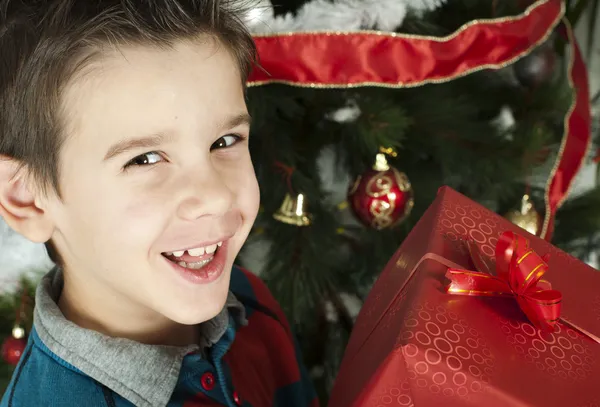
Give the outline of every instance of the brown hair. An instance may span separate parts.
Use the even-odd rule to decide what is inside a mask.
[[[103,45],[116,46],[126,44],[168,47],[177,41],[207,35],[217,40],[230,51],[238,63],[244,85],[256,57],[255,46],[241,19],[245,10],[239,0],[0,0],[0,154],[13,158],[25,167],[44,194],[50,189],[60,197],[59,177],[59,154],[64,138],[60,112],[61,94],[69,80],[100,53]],[[51,242],[46,242],[46,248],[54,263],[61,264],[60,258]]]

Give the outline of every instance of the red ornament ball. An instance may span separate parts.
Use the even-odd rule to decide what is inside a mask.
[[[413,192],[411,184],[407,176],[403,173],[388,165],[383,154],[378,154],[376,163],[373,168],[358,176],[348,193],[348,201],[355,215],[363,224],[378,230],[390,228],[398,224],[409,215],[414,205]]]
[[[514,65],[514,71],[517,78],[522,85],[529,88],[534,88],[548,82],[552,77],[556,69],[556,63],[557,57],[552,47],[544,45],[535,49],[531,53],[517,61]]]
[[[2,345],[2,357],[8,364],[13,365],[17,365],[23,353],[26,346],[25,340],[12,337],[5,339]]]

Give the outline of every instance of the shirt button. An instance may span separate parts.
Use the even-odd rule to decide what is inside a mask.
[[[233,394],[233,398],[234,402],[238,405],[241,405],[241,401],[237,392],[238,391],[234,391]]]
[[[207,372],[202,375],[201,380],[201,384],[205,391],[211,391],[215,386],[215,379],[213,374],[209,372]]]

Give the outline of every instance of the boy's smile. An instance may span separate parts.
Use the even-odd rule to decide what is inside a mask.
[[[226,48],[209,37],[194,41],[176,43],[171,49],[130,46],[107,51],[76,77],[64,91],[62,117],[66,131],[59,168],[62,198],[41,199],[40,206],[53,224],[52,238],[65,262],[65,286],[60,306],[70,319],[95,321],[90,328],[129,338],[135,333],[161,328],[167,331],[171,323],[196,324],[212,318],[222,309],[228,292],[230,268],[249,232],[258,210],[259,192],[248,149],[249,124],[240,73],[234,60]]]
[[[194,247],[190,249],[162,253],[165,258],[169,262],[171,267],[184,278],[192,283],[203,284],[211,282],[217,279],[223,273],[227,257],[228,239],[225,242],[221,241],[212,244]]]

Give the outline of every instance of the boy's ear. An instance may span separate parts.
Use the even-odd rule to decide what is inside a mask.
[[[19,164],[15,159],[0,155],[0,215],[12,229],[32,241],[38,243],[42,243],[48,241],[52,235],[53,225],[45,211],[39,207],[35,189],[26,175],[25,167],[19,169]]]

